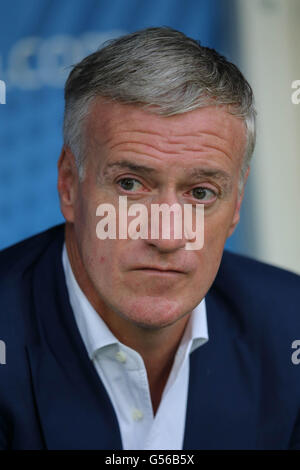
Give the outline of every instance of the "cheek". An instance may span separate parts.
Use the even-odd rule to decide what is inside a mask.
[[[83,247],[84,257],[84,263],[87,270],[98,285],[111,285],[113,280],[118,278],[120,269],[119,268],[121,256],[119,254],[118,246],[116,246],[115,240],[100,240],[96,237],[96,231],[92,236],[86,239]]]
[[[99,240],[96,236],[96,232],[92,238],[86,239],[84,249],[87,254],[88,252],[89,263],[95,267],[102,270],[107,268],[108,266],[112,266],[113,262],[112,255],[113,255],[113,251],[110,243],[106,243],[106,240]]]
[[[204,236],[204,245],[203,249],[199,251],[199,262],[208,269],[213,271],[218,268],[227,238],[233,214],[231,208],[226,207],[217,213],[211,214],[207,217],[205,217]]]
[[[215,243],[225,243],[227,238],[229,229],[232,223],[235,208],[233,204],[224,204],[214,213],[210,214],[206,217],[204,222],[205,226],[204,227],[205,239],[208,244]]]

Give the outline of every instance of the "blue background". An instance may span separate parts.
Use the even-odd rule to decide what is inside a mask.
[[[85,0],[13,0],[1,2],[0,35],[0,79],[7,83],[6,104],[0,107],[0,249],[62,221],[56,187],[57,163],[62,144],[63,86],[72,65],[101,45],[107,39],[145,27],[165,25],[178,29],[198,40],[204,45],[213,47],[233,61],[238,64],[238,52],[235,25],[234,1],[230,0]],[[236,251],[242,251],[246,241],[246,229],[242,226],[229,240],[226,246]]]

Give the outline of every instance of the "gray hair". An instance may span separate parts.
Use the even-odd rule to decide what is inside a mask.
[[[66,82],[65,93],[64,144],[70,148],[75,156],[80,178],[84,178],[84,160],[85,150],[84,127],[91,103],[98,96],[126,104],[136,104],[153,113],[165,116],[172,116],[210,105],[226,105],[230,113],[244,120],[246,131],[246,145],[241,175],[240,191],[242,189],[244,176],[249,165],[255,144],[255,127],[256,113],[252,89],[237,67],[213,49],[201,46],[198,42],[175,30],[167,27],[156,27],[141,30],[110,41],[103,47],[85,58],[73,68]]]

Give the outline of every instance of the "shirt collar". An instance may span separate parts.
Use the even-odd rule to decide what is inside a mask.
[[[66,246],[64,242],[62,256],[62,260],[69,297],[77,325],[87,350],[90,359],[93,359],[98,350],[114,344],[120,344],[120,342],[111,331],[103,320],[90,303],[78,284],[73,273],[67,252]],[[190,353],[203,344],[208,341],[208,336],[205,297],[195,308],[191,314],[180,344],[179,350],[185,350],[185,355]]]

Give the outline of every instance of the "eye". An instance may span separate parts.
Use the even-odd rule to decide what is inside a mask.
[[[127,177],[119,180],[118,183],[122,188],[123,189],[127,191],[133,191],[133,192],[139,189],[141,189],[142,185],[139,181],[133,178]]]
[[[216,197],[216,193],[212,190],[208,188],[202,187],[197,187],[192,190],[193,196],[197,199],[201,201],[211,201]]]

